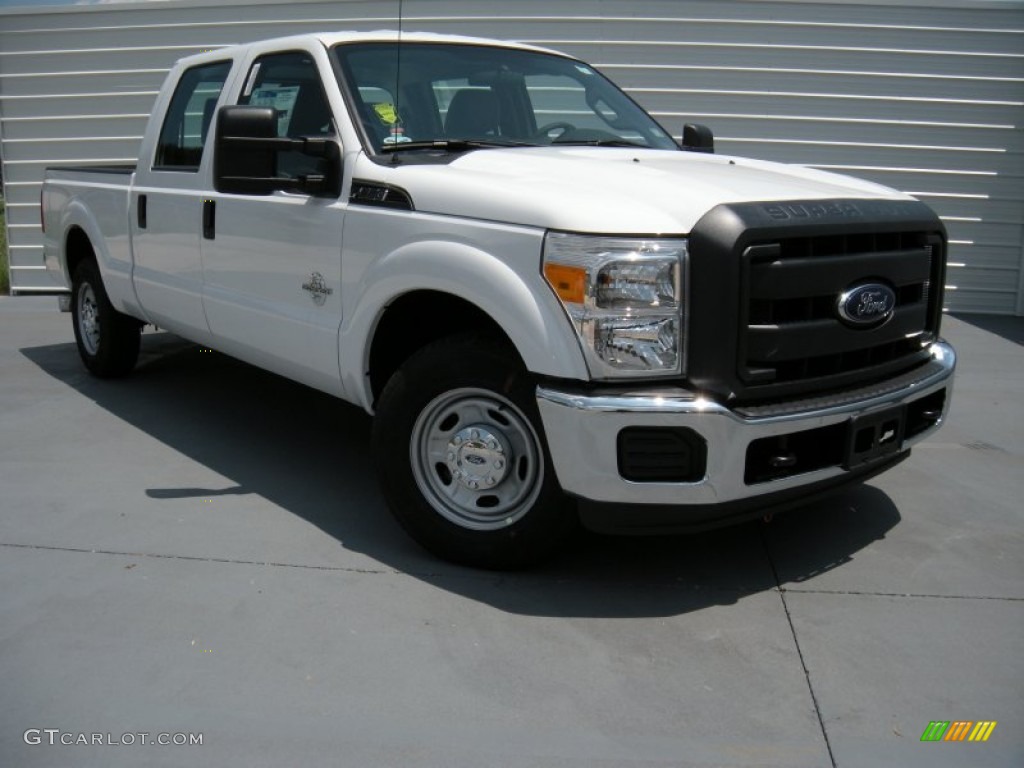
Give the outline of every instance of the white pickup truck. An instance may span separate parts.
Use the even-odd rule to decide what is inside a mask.
[[[682,146],[616,86],[587,64],[568,56],[520,44],[448,36],[386,33],[306,35],[216,50],[179,61],[157,98],[136,166],[48,169],[42,195],[46,266],[68,288],[77,347],[88,370],[101,377],[129,374],[137,359],[142,324],[151,324],[359,405],[375,415],[371,449],[389,507],[414,539],[442,557],[483,567],[519,567],[553,551],[579,520],[600,531],[646,532],[695,529],[759,515],[866,478],[895,464],[942,423],[949,409],[955,354],[939,337],[946,250],[945,228],[926,205],[888,188],[807,168],[715,155],[710,130],[688,124]]]

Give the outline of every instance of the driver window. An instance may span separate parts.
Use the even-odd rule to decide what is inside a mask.
[[[273,107],[278,113],[278,136],[291,138],[331,136],[335,134],[333,119],[321,82],[319,73],[312,56],[303,51],[268,55],[257,59],[248,75],[238,103],[244,105]],[[278,154],[278,171],[280,175],[293,178],[306,175],[326,173],[328,166],[326,159],[309,157],[299,152],[289,151]]]

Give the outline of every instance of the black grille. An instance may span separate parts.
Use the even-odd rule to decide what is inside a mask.
[[[935,338],[929,325],[931,286],[936,260],[941,254],[941,240],[924,232],[896,232],[788,238],[749,246],[743,254],[746,301],[746,325],[741,327],[739,377],[748,384],[786,383],[839,376],[923,357],[923,348]],[[896,299],[893,317],[880,327],[864,329],[847,327],[838,317],[838,297],[856,283],[880,282],[894,290]]]
[[[945,231],[935,213],[917,201],[836,200],[784,203],[745,203],[721,205],[706,214],[691,230],[690,254],[687,374],[688,385],[735,403],[753,405],[816,394],[834,393],[887,380],[928,362],[928,345],[938,337],[945,267]],[[893,314],[883,323],[858,327],[840,317],[839,304],[844,292],[877,284],[893,291]]]

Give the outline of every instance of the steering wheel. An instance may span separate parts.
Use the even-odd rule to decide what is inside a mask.
[[[547,124],[538,129],[536,136],[550,138],[549,134],[554,131],[560,129],[560,133],[551,140],[553,142],[570,132],[576,130],[576,126],[570,123],[563,121],[556,121]]]

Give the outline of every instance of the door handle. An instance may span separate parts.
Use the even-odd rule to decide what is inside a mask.
[[[147,226],[147,196],[144,194],[139,194],[137,201],[137,206],[138,228],[144,230]]]
[[[215,239],[216,207],[216,203],[214,200],[206,199],[203,202],[203,212],[202,216],[203,226],[203,235],[204,239],[212,240]]]

